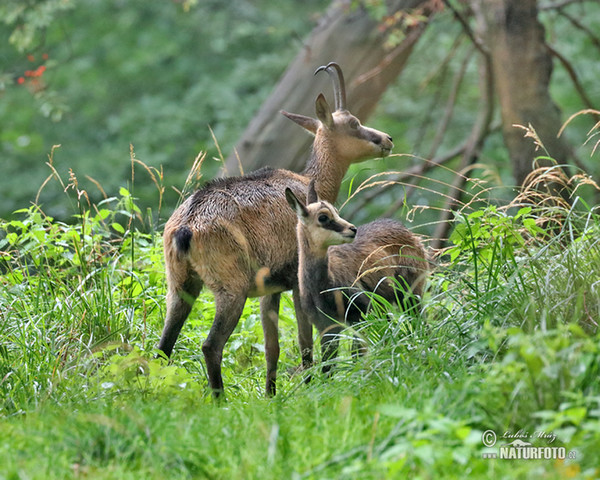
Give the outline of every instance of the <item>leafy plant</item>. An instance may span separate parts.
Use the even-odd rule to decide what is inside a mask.
[[[8,476],[40,478],[96,477],[155,477],[168,465],[173,477],[281,478],[291,471],[298,478],[452,477],[468,468],[474,477],[525,478],[535,474],[553,478],[598,476],[595,453],[599,442],[599,352],[596,319],[600,310],[598,233],[600,221],[595,211],[576,201],[570,210],[558,212],[561,228],[545,228],[550,211],[533,207],[506,210],[490,206],[457,216],[451,246],[439,257],[420,307],[407,311],[379,300],[365,320],[349,331],[331,376],[323,376],[319,365],[308,370],[312,380],[306,385],[304,374],[286,374],[299,363],[291,299],[284,295],[280,325],[281,353],[277,397],[263,399],[264,375],[262,337],[257,301],[247,302],[241,321],[225,350],[223,363],[228,402],[215,405],[206,383],[201,346],[215,313],[211,293],[202,292],[181,334],[170,363],[154,351],[162,327],[165,291],[160,237],[155,231],[156,214],[144,214],[134,194],[135,184],[120,188],[118,195],[93,204],[72,174],[66,191],[75,212],[68,223],[50,218],[39,205],[20,210],[12,220],[0,220],[0,421],[5,440],[0,443],[1,470]],[[503,462],[483,458],[482,432],[492,429],[499,435],[510,431],[546,432],[576,457],[560,462]],[[349,348],[354,332],[364,338],[368,353],[355,359]],[[544,446],[549,440],[536,436],[534,444]]]

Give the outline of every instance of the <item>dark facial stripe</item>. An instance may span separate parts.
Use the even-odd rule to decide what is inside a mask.
[[[328,221],[322,224],[321,224],[324,229],[333,231],[339,233],[344,231],[345,227],[339,223],[332,219],[329,219]]]
[[[366,134],[371,142],[377,145],[380,145],[382,141],[381,135],[375,133],[370,131],[366,131]]]
[[[382,140],[382,136],[378,134],[369,130],[364,127],[360,126],[357,130],[350,130],[349,135],[361,139],[366,140],[373,143],[377,145],[381,144]]]

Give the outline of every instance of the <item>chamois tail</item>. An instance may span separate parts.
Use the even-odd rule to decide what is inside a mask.
[[[188,253],[190,249],[193,233],[190,228],[186,226],[182,226],[175,231],[174,236],[174,244],[179,254],[184,254],[184,255]]]

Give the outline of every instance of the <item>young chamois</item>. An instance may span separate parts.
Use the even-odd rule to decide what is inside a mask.
[[[342,180],[350,164],[378,156],[387,156],[393,147],[392,138],[385,133],[361,125],[358,119],[346,110],[343,74],[338,64],[330,63],[314,72],[325,71],[334,79],[335,111],[331,110],[322,93],[316,100],[317,119],[281,112],[315,136],[310,161],[301,174],[282,169],[265,168],[244,176],[214,180],[193,194],[178,207],[166,224],[164,234],[164,251],[168,286],[165,324],[158,348],[169,356],[194,302],[204,284],[214,293],[216,312],[211,329],[202,347],[207,369],[209,384],[216,398],[223,390],[221,367],[224,346],[238,323],[247,297],[260,296],[261,319],[265,340],[265,354],[267,367],[266,394],[275,394],[277,365],[279,354],[278,331],[278,316],[281,291],[292,289],[299,327],[299,340],[304,357],[312,359],[312,328],[301,312],[297,283],[298,254],[295,233],[296,217],[287,206],[284,192],[287,187],[299,196],[305,198],[309,181],[313,180],[317,193],[324,199],[333,203],[337,197]]]
[[[338,337],[345,323],[351,325],[359,321],[369,308],[370,298],[365,292],[374,292],[392,303],[414,304],[422,294],[428,267],[425,251],[419,239],[400,223],[389,219],[377,220],[357,228],[340,217],[336,209],[328,202],[319,200],[312,181],[308,187],[307,204],[303,203],[291,189],[287,188],[285,193],[288,203],[297,215],[297,234],[299,257],[299,284],[301,307],[321,336],[322,356],[324,362],[336,356],[338,345]],[[363,351],[355,340],[354,350],[357,354]],[[330,366],[325,364],[323,371],[328,371]],[[401,288],[395,287],[396,282]]]

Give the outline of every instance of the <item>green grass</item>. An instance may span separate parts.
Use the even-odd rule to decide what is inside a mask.
[[[355,329],[369,342],[368,356],[353,361],[347,340],[333,375],[325,379],[314,366],[311,383],[285,373],[299,363],[293,307],[289,296],[284,299],[280,323],[282,352],[277,397],[264,399],[264,361],[257,301],[249,301],[239,326],[227,345],[223,362],[227,402],[213,403],[206,381],[200,347],[213,319],[214,307],[210,293],[202,293],[177,343],[171,365],[154,357],[164,318],[165,292],[160,236],[145,222],[145,233],[140,233],[143,217],[129,191],[121,189],[120,196],[91,207],[78,203],[78,214],[69,226],[47,217],[37,206],[20,212],[18,219],[0,224],[0,478],[208,478],[221,479],[424,478],[596,478],[600,433],[600,351],[596,323],[600,317],[600,220],[594,210],[576,202],[572,210],[556,212],[528,207],[506,211],[492,206],[458,214],[450,248],[431,277],[421,313],[408,315],[383,304],[384,319],[372,318]],[[483,459],[482,433],[494,429],[500,446],[513,440],[500,438],[503,433],[540,432],[557,436],[551,446],[562,446],[576,457],[567,461]],[[560,227],[549,235],[548,218],[560,219]],[[524,438],[537,446],[549,446],[548,439]]]

